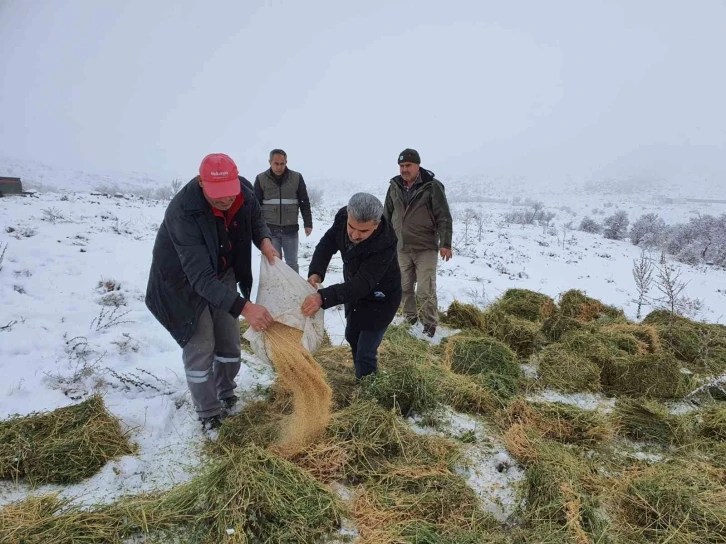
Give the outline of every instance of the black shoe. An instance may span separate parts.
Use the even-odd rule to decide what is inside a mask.
[[[231,413],[234,409],[238,402],[239,398],[233,395],[233,396],[225,398],[220,400],[222,407],[222,416],[225,417]]]
[[[424,329],[423,330],[424,334],[431,338],[435,335],[436,330],[437,326],[432,324],[433,325],[424,325]]]
[[[406,320],[407,324],[411,325],[415,325],[418,321],[418,318],[416,317],[407,317]]]
[[[219,429],[222,424],[221,416],[217,415],[213,416],[204,418],[199,418],[201,423],[203,431],[207,432]]]

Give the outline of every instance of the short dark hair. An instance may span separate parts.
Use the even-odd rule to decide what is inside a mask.
[[[281,154],[282,155],[287,159],[287,155],[285,151],[281,149],[275,149],[271,150],[269,156],[269,160],[272,160],[273,156],[277,154]]]

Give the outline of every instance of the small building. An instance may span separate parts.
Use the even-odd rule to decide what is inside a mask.
[[[23,194],[21,178],[13,177],[0,176],[0,195],[19,195]]]

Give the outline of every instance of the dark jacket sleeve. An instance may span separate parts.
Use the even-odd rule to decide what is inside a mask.
[[[391,263],[397,257],[395,245],[388,247],[381,251],[372,254],[363,262],[355,275],[347,281],[327,287],[318,291],[321,295],[323,301],[322,308],[326,309],[338,305],[351,303],[370,294],[383,276]]]
[[[240,302],[236,299],[240,298],[236,290],[231,289],[222,283],[216,276],[216,272],[213,267],[211,258],[202,233],[194,217],[181,214],[167,213],[165,219],[168,232],[173,245],[179,257],[182,268],[193,290],[210,303],[213,307],[222,309],[227,312],[231,312],[233,305],[241,311]]]
[[[334,223],[323,236],[317,245],[314,252],[308,272],[308,277],[316,274],[320,276],[321,280],[324,280],[328,266],[332,257],[339,249],[337,239],[340,228],[345,228],[345,224],[341,225],[343,221],[340,210],[335,218]]]
[[[250,200],[251,214],[252,241],[257,248],[260,249],[263,238],[272,238],[269,228],[266,224],[259,201],[255,198]],[[256,180],[256,186],[259,184]]]
[[[297,193],[298,203],[303,220],[304,226],[306,228],[312,228],[313,225],[311,207],[305,182],[301,174],[300,177]]]
[[[434,179],[433,185],[432,200],[432,212],[436,222],[436,228],[439,241],[439,247],[444,248],[451,249],[452,245],[452,218],[445,192],[443,184]]]
[[[387,221],[391,222],[394,209],[392,193],[393,187],[389,185],[386,195],[385,199],[383,216],[385,217]]]
[[[254,186],[254,193],[257,200],[260,205],[262,204],[264,197],[263,191],[261,185],[259,178],[259,174],[255,179]]]

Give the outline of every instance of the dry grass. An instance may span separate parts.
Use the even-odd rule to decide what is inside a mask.
[[[15,417],[0,422],[0,478],[16,480],[25,477],[31,485],[46,483],[75,483],[96,473],[110,460],[120,456],[133,454],[137,448],[130,444],[127,433],[122,431],[119,421],[106,410],[103,400],[100,396],[94,396],[83,402],[47,412]]]
[[[553,344],[544,348],[538,355],[538,381],[542,386],[565,392],[588,391],[598,392],[601,388],[600,377],[601,372],[598,365],[588,358],[573,351],[560,344]]]
[[[596,444],[610,439],[614,436],[614,431],[607,418],[598,412],[585,410],[572,406],[560,403],[531,403],[520,397],[512,401],[503,412],[500,420],[505,429],[519,423],[528,432],[535,431],[538,436],[543,439],[550,439],[572,444]]]

